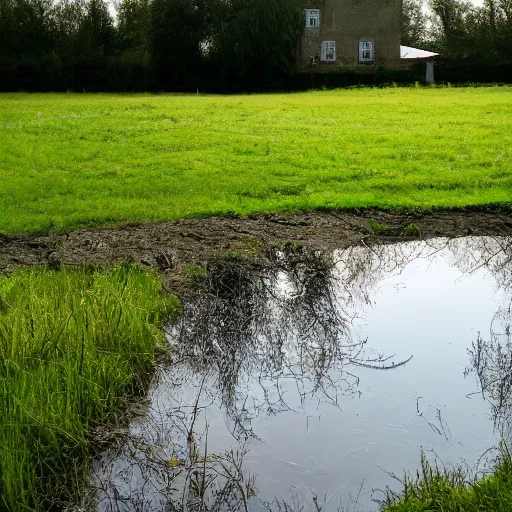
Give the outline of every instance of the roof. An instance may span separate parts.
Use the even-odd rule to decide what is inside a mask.
[[[422,59],[431,58],[439,55],[439,53],[436,53],[401,45],[400,48],[400,55],[402,59]]]

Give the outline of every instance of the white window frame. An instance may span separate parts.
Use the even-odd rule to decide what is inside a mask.
[[[319,28],[320,26],[320,10],[318,9],[307,9],[305,10],[306,16],[306,28]]]
[[[374,45],[373,41],[359,41],[359,62],[374,62]]]
[[[321,61],[328,62],[336,62],[336,41],[322,41],[321,52]]]

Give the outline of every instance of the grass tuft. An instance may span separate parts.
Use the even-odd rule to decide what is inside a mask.
[[[441,469],[430,464],[422,454],[422,471],[413,478],[406,476],[403,483],[403,490],[399,495],[388,491],[386,499],[382,505],[383,512],[495,512],[507,512],[512,510],[512,459],[504,446],[501,454],[495,462],[492,474],[487,474],[480,478],[472,477],[462,468],[456,468],[451,470]]]
[[[90,432],[93,427],[108,426],[125,408],[127,395],[138,392],[155,361],[155,349],[165,343],[160,323],[165,317],[178,312],[178,301],[163,293],[161,281],[154,273],[133,267],[120,267],[109,270],[95,270],[88,268],[52,270],[44,269],[19,270],[9,277],[0,276],[0,427],[0,511],[50,510],[67,493],[73,492],[83,479],[91,446]]]

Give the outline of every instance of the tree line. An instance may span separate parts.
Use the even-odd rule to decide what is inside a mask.
[[[479,81],[483,82],[502,81],[512,82],[512,0],[484,0],[481,6],[466,0],[404,0],[402,24],[402,44],[434,51],[441,54],[438,66],[441,72],[441,77],[455,81]]]
[[[238,90],[274,84],[290,84],[297,49],[304,23],[304,13],[297,0],[120,0],[111,6],[104,0],[0,0],[0,90],[193,90],[197,88],[222,91]],[[447,68],[459,66],[462,80],[470,80],[483,69],[510,69],[512,58],[512,0],[485,0],[484,5],[478,7],[463,0],[404,0],[402,24],[403,44],[438,51],[443,55],[442,63]]]
[[[191,89],[205,82],[222,89],[234,84],[242,86],[254,80],[288,73],[292,67],[302,27],[302,13],[295,0],[122,0],[115,4],[115,13],[105,0],[0,0],[0,89],[27,88],[73,90],[112,90]]]

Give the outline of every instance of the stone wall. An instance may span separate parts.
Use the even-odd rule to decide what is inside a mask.
[[[305,28],[299,50],[298,61],[298,72],[319,72],[324,73],[339,72],[347,68],[358,69],[362,72],[373,73],[377,67],[401,67],[400,56],[400,35],[402,4],[402,0],[302,0],[303,9],[320,9],[320,28]],[[324,62],[320,60],[321,56],[322,41],[336,41],[336,62]],[[359,41],[373,42],[374,53],[372,62],[360,62],[359,55]],[[312,65],[312,58],[316,60]]]

